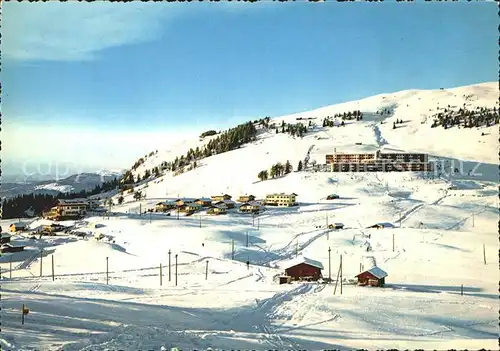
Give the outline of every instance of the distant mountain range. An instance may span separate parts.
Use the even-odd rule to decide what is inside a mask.
[[[125,172],[121,170],[119,171],[101,171],[90,173],[83,173],[75,174],[59,180],[35,180],[20,182],[16,182],[14,176],[3,177],[0,192],[0,196],[8,198],[26,194],[41,194],[56,195],[62,193],[75,192],[79,192],[83,190],[91,190],[96,186],[121,176]]]

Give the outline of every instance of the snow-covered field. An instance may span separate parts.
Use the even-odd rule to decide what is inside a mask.
[[[498,335],[498,194],[497,127],[475,130],[431,129],[419,119],[435,105],[462,104],[461,95],[480,94],[474,102],[493,107],[498,96],[498,85],[490,84],[434,92],[414,91],[388,94],[279,119],[292,121],[298,116],[320,116],[356,109],[368,114],[383,106],[397,106],[382,126],[376,116],[338,128],[316,128],[298,140],[284,134],[262,133],[256,141],[240,149],[201,160],[200,167],[175,177],[168,174],[135,189],[145,192],[147,200],[136,201],[127,193],[124,204],[113,206],[114,217],[89,217],[72,225],[89,234],[87,240],[67,235],[30,239],[28,234],[15,234],[12,241],[26,246],[26,252],[1,255],[2,322],[1,347],[12,350],[57,350],[152,349],[177,346],[186,349],[285,349],[410,348],[415,349],[496,348]],[[410,151],[427,151],[434,156],[463,160],[465,172],[431,179],[416,173],[364,173],[294,172],[279,179],[257,181],[257,173],[277,162],[290,161],[294,167],[311,149],[311,159],[323,163],[326,152],[349,150],[374,150],[383,145]],[[234,197],[251,193],[260,198],[277,191],[298,193],[299,206],[292,208],[269,208],[256,218],[233,211],[221,216],[208,216],[204,212],[189,217],[163,214],[139,214],[159,201],[180,196],[205,197],[226,192]],[[322,283],[296,283],[279,285],[275,278],[282,273],[287,261],[299,257],[308,257],[324,264],[323,275],[336,281],[341,255],[343,287]],[[361,266],[368,269],[372,261],[388,273],[385,288],[361,287],[352,283]],[[202,141],[186,142],[148,158],[138,173],[176,157]],[[391,130],[393,118],[413,119],[407,128]],[[326,223],[344,223],[344,230],[326,230]],[[382,221],[393,227],[378,230],[366,228]],[[21,325],[21,307],[24,303],[31,310]],[[484,162],[470,175],[465,174],[478,160]],[[324,200],[330,193],[340,194],[340,200]],[[29,226],[33,229],[48,221],[34,220]],[[13,220],[0,223],[5,231]],[[482,130],[490,134],[480,136]]]

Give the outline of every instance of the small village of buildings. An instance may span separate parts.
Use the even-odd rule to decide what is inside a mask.
[[[235,202],[230,194],[214,195],[210,197],[169,199],[156,203],[152,208],[141,210],[141,214],[150,212],[163,213],[169,216],[181,213],[185,216],[191,216],[197,212],[206,211],[206,215],[226,215],[230,212],[256,215],[266,210],[266,206],[277,207],[289,207],[298,206],[297,193],[272,193],[266,195],[263,199],[259,199],[254,195],[240,195]],[[327,171],[336,172],[358,172],[431,171],[433,167],[429,161],[427,154],[419,153],[383,153],[379,151],[372,153],[338,153],[336,151],[332,154],[326,154],[326,161]],[[102,200],[81,198],[79,199],[59,199],[57,204],[42,215],[43,218],[57,222],[67,220],[78,220],[90,214],[109,214]],[[320,262],[304,257],[298,257],[289,263],[284,270],[284,275],[280,276],[278,280],[280,284],[295,281],[317,281],[323,278],[322,272],[323,266]],[[367,270],[362,270],[357,276],[357,285],[383,287],[388,274],[376,265]],[[53,223],[44,226],[36,233],[40,235],[54,235],[62,231],[72,233],[70,229],[57,223]],[[10,243],[10,234],[2,233],[0,252],[2,253],[23,251],[24,246],[15,246]],[[9,232],[27,231],[27,225],[24,221],[10,224]],[[327,230],[340,230],[345,226],[341,223],[332,223],[327,226]],[[378,223],[367,227],[380,229],[390,227],[390,224]],[[330,194],[325,198],[329,200],[340,199],[337,194]],[[84,237],[85,233],[73,232],[78,236]]]
[[[186,217],[206,209],[207,215],[224,215],[229,211],[238,213],[255,215],[265,211],[266,206],[279,207],[289,207],[298,206],[297,198],[298,194],[294,193],[274,193],[266,195],[264,199],[258,199],[253,195],[240,195],[235,202],[230,194],[214,195],[210,197],[192,198],[180,198],[158,202],[152,208],[146,209],[143,213],[153,212],[164,213],[169,217],[173,213],[183,213]],[[107,211],[102,200],[82,198],[78,199],[60,199],[56,205],[43,214],[43,218],[56,222],[67,220],[78,220],[93,212],[106,215]],[[323,266],[320,262],[304,257],[298,257],[287,264],[283,275],[278,278],[280,284],[296,281],[317,281],[324,279],[322,274]],[[386,273],[376,266],[357,275],[359,285],[384,286]],[[56,223],[43,225],[36,233],[41,236],[46,235],[54,235],[58,232],[64,232],[85,238],[85,233],[74,231],[69,227]],[[10,242],[11,234],[3,233],[1,243],[1,253],[22,251],[24,246],[13,246]],[[11,223],[9,229],[11,233],[20,232],[28,230],[28,224],[24,222]],[[327,230],[340,230],[345,226],[341,223],[333,223],[328,225]],[[341,198],[336,194],[330,194],[325,199],[332,200]],[[379,229],[383,227],[376,225],[370,227]],[[102,239],[102,235],[96,239]]]

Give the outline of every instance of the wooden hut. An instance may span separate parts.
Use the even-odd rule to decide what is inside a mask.
[[[315,281],[319,280],[322,276],[321,270],[324,268],[321,262],[317,261],[302,256],[288,262],[285,267],[285,274],[290,277],[294,280],[300,280]]]
[[[362,272],[355,276],[358,280],[358,285],[367,286],[372,286],[383,287],[385,284],[385,278],[389,275],[384,271],[376,266],[375,266],[363,272]]]

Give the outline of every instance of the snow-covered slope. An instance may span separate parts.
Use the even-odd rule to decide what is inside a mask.
[[[314,156],[318,163],[324,163],[324,154],[333,152],[336,147],[338,152],[347,151],[372,151],[383,145],[402,150],[428,153],[437,157],[443,157],[494,164],[498,164],[498,144],[499,132],[498,125],[479,128],[431,128],[432,116],[446,108],[457,110],[462,107],[472,110],[477,107],[498,108],[499,85],[492,82],[450,89],[430,90],[410,90],[389,94],[383,94],[356,101],[329,106],[296,114],[273,118],[269,122],[280,125],[282,121],[288,123],[309,122],[296,118],[316,118],[311,120],[319,127],[308,133],[304,140],[295,140],[287,135],[268,133],[261,135],[258,142],[248,146],[252,150],[247,152],[255,157],[248,156],[245,160],[249,167],[261,161],[263,165],[267,162],[280,161],[285,157],[297,160],[303,159],[309,146],[317,146]],[[202,147],[210,138],[202,140],[187,140],[172,146],[166,150],[160,150],[144,162],[134,173],[143,175],[146,169],[151,169],[164,161],[172,161],[177,156],[183,155],[191,148]],[[325,117],[358,109],[364,114],[363,121],[354,122],[348,121],[345,128],[321,128],[322,121]],[[227,153],[227,162],[232,162],[242,158],[239,150]],[[393,122],[400,119],[405,122],[393,130]],[[376,113],[389,108],[391,115],[381,115]],[[240,176],[246,169],[238,168]],[[363,147],[356,147],[355,143],[363,143]],[[221,156],[215,156],[221,164]],[[255,171],[254,166],[247,171]]]
[[[2,273],[2,347],[14,350],[35,348],[51,350],[138,349],[158,350],[175,346],[187,349],[354,349],[404,349],[496,348],[498,333],[498,282],[497,249],[498,197],[497,126],[475,130],[430,128],[431,121],[421,121],[439,105],[471,103],[492,108],[498,96],[498,85],[489,83],[467,87],[434,91],[407,91],[379,96],[309,112],[272,119],[270,123],[297,122],[296,118],[317,117],[316,124],[301,139],[272,131],[259,133],[257,140],[238,149],[200,160],[199,167],[175,177],[171,172],[136,186],[147,198],[138,202],[126,192],[123,204],[113,206],[114,216],[91,217],[79,222],[64,222],[89,235],[86,240],[64,235],[31,240],[27,234],[14,235],[12,243],[26,245],[26,251],[0,257]],[[257,180],[257,172],[289,159],[294,167],[309,154],[311,162],[324,163],[325,154],[337,151],[374,151],[380,147],[426,152],[449,161],[463,160],[463,172],[427,178],[418,173],[339,173],[303,171],[264,181]],[[192,216],[158,213],[140,214],[162,200],[179,196],[204,197],[225,192],[234,197],[250,193],[260,198],[278,191],[298,193],[299,206],[290,208],[269,208],[255,218],[234,210],[222,216],[208,216],[205,210]],[[297,255],[321,263],[323,277],[331,277],[334,284],[308,283],[279,284],[276,279]],[[139,174],[208,141],[189,140],[148,156],[137,170]],[[385,288],[360,287],[352,283],[359,272],[375,264],[388,273]],[[363,121],[346,121],[346,127],[322,128],[322,117],[359,109],[364,113]],[[20,325],[19,308],[24,302],[31,309],[24,326]],[[344,230],[326,230],[327,223],[344,223]],[[391,129],[394,119],[404,119],[403,128]],[[375,113],[385,107],[394,111],[388,117]],[[385,222],[388,228],[378,230],[366,227]],[[48,221],[36,220],[29,225],[35,229]],[[327,194],[340,194],[340,199],[326,201]],[[342,256],[342,279],[337,277]],[[0,223],[5,229],[13,221]],[[484,161],[477,168],[474,160]],[[54,259],[54,282],[51,276]]]

